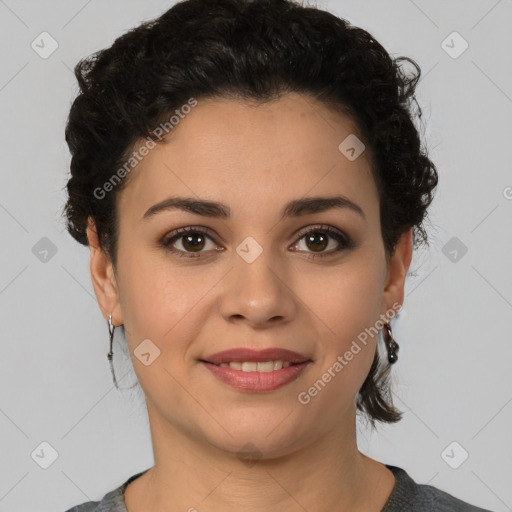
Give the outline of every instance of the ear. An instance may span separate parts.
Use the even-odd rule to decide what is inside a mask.
[[[97,300],[100,308],[104,317],[108,320],[110,313],[112,314],[112,322],[114,326],[118,326],[124,323],[121,310],[117,285],[112,263],[110,259],[100,246],[99,240],[94,221],[90,217],[86,231],[90,249],[90,270],[91,278]]]
[[[405,281],[412,257],[412,227],[402,234],[397,242],[394,252],[388,264],[388,273],[384,290],[383,301],[382,307],[384,308],[383,314],[388,310],[396,303],[402,305],[404,300],[404,289]]]

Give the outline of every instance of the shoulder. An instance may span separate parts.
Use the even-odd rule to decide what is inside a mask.
[[[440,512],[448,511],[453,512],[491,512],[491,511],[477,507],[459,499],[446,492],[429,485],[419,484],[418,486],[417,501],[419,506],[423,505],[426,510],[436,510]]]
[[[97,512],[98,510],[98,506],[100,502],[95,501],[97,502],[88,501],[90,502],[80,504],[80,505],[75,506],[65,511],[66,512]]]
[[[396,481],[395,486],[382,512],[395,512],[406,510],[413,510],[416,512],[428,512],[432,511],[441,512],[493,512],[489,510],[477,507],[459,499],[448,493],[430,485],[422,484],[418,484],[401,468],[395,466],[387,465],[385,466],[392,471],[395,476]]]
[[[127,512],[125,506],[121,487],[120,487],[106,494],[101,501],[91,501],[72,507],[64,512]]]
[[[132,476],[117,488],[109,492],[99,501],[89,501],[73,507],[64,512],[127,512],[124,500],[123,494],[128,484],[149,470],[145,470]]]

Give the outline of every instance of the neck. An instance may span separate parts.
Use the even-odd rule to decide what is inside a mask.
[[[256,452],[253,458],[225,451],[194,437],[191,433],[174,429],[153,411],[148,402],[148,408],[155,463],[149,471],[128,485],[125,492],[125,501],[128,512],[151,510],[155,512],[187,511],[234,512],[243,507],[245,512],[289,510],[313,510],[317,512],[340,511],[380,511],[390,494],[394,483],[394,476],[385,466],[365,456],[357,450],[355,419],[355,410],[339,422],[336,427],[309,444],[304,441],[301,447],[278,456],[268,453]]]

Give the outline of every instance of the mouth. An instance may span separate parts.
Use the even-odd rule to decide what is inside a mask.
[[[305,355],[285,349],[277,348],[271,348],[260,350],[244,348],[236,348],[213,354],[197,361],[210,371],[212,375],[222,382],[239,391],[251,393],[261,393],[276,390],[281,387],[291,383],[300,377],[313,360]]]
[[[235,370],[247,372],[261,372],[265,373],[279,370],[283,368],[308,362],[312,362],[312,359],[302,354],[286,349],[281,348],[253,349],[241,347],[222,351],[202,358],[199,361],[223,367],[228,367]]]
[[[255,372],[268,373],[292,366],[300,365],[306,362],[311,362],[311,360],[305,359],[300,362],[295,362],[279,360],[259,361],[258,362],[252,361],[233,361],[218,363],[200,359],[201,362],[221,367],[228,367],[234,370],[245,372]]]
[[[276,390],[299,379],[306,370],[313,362],[311,359],[305,359],[300,362],[294,362],[280,359],[257,361],[223,361],[218,363],[202,359],[197,362],[205,368],[219,381],[228,386],[244,393],[264,393]]]

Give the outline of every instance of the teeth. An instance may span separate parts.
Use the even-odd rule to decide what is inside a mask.
[[[274,371],[274,364],[276,364],[272,361],[267,361],[269,362],[258,362],[257,365],[257,371],[260,372],[270,372]]]
[[[220,366],[223,367],[229,367],[233,369],[248,372],[270,372],[284,368],[288,367],[292,364],[288,361],[276,360],[275,361],[257,362],[239,362],[221,363]]]
[[[256,362],[243,362],[241,366],[241,370],[245,372],[253,372],[258,370],[258,363]]]

